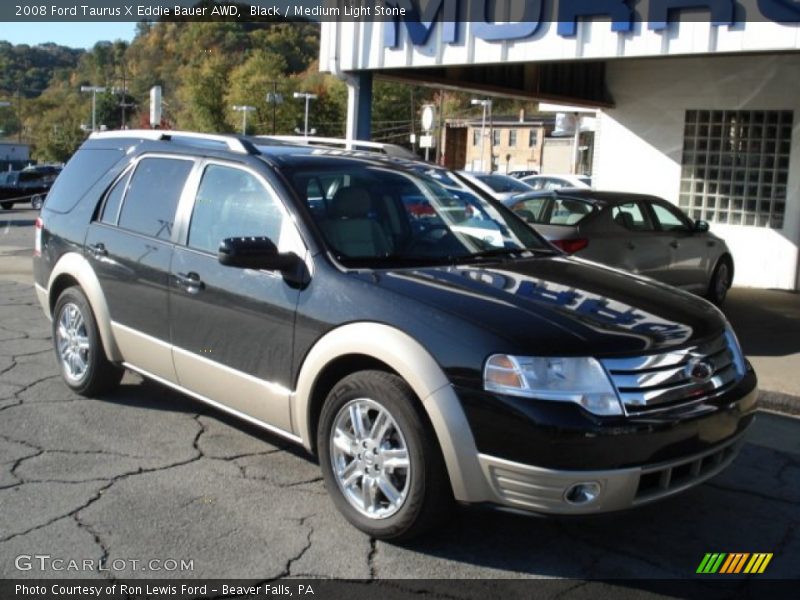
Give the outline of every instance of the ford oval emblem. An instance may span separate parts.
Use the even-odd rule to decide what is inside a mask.
[[[713,366],[708,361],[696,358],[690,361],[684,370],[684,373],[693,381],[699,383],[704,383],[708,381],[712,378],[714,371]]]

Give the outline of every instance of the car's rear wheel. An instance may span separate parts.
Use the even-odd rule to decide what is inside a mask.
[[[409,386],[398,376],[380,371],[361,371],[346,377],[336,385],[327,398],[321,413],[317,439],[321,466],[326,486],[337,507],[352,524],[372,537],[383,539],[407,539],[423,533],[442,521],[452,500],[449,480],[435,435]]]
[[[717,264],[711,278],[706,298],[718,306],[722,305],[732,284],[732,271],[729,261],[723,258]]]
[[[53,315],[52,330],[55,351],[64,381],[73,390],[81,395],[92,396],[108,392],[117,387],[125,370],[111,363],[106,357],[95,319],[88,301],[82,291],[77,287],[69,287],[61,293],[56,303]]]
[[[44,197],[40,194],[35,194],[31,199],[31,205],[32,209],[36,210],[40,210],[42,208]]]
[[[14,203],[12,202],[2,202],[0,205],[5,210],[9,210],[13,208]]]

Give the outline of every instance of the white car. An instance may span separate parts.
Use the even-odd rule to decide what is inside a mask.
[[[545,175],[536,175],[523,178],[522,181],[538,191],[549,191],[564,188],[591,189],[591,178],[585,175],[563,174],[553,175],[547,174]]]

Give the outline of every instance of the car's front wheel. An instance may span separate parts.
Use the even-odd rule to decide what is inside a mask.
[[[53,314],[52,333],[56,355],[64,381],[74,391],[85,396],[93,396],[113,390],[119,383],[125,370],[111,363],[106,356],[91,307],[83,292],[77,287],[69,287],[61,293],[56,303]]]
[[[317,437],[320,462],[326,486],[337,507],[352,524],[372,537],[383,539],[407,539],[423,533],[442,521],[452,498],[448,476],[435,435],[409,386],[399,376],[381,371],[361,371],[344,378],[331,391],[322,409]]]

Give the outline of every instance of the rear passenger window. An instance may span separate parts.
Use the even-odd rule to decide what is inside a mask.
[[[130,170],[121,178],[120,178],[107,194],[101,218],[101,222],[107,224],[115,225],[119,214],[119,210],[127,183],[130,177]]]
[[[117,149],[80,149],[69,161],[49,192],[47,199],[47,210],[63,213],[70,211],[89,190],[106,172],[124,156],[124,152]]]
[[[205,169],[197,195],[189,229],[188,246],[203,251],[216,254],[222,239],[232,237],[267,236],[278,246],[283,222],[283,213],[277,202],[257,178],[244,170],[216,165],[210,165]]]
[[[145,158],[140,161],[131,179],[128,191],[119,217],[119,227],[159,239],[170,240],[178,201],[189,173],[194,165],[193,161],[177,159],[157,158]]]
[[[615,223],[620,226],[631,231],[651,231],[654,229],[638,202],[630,202],[612,207],[612,217]]]

